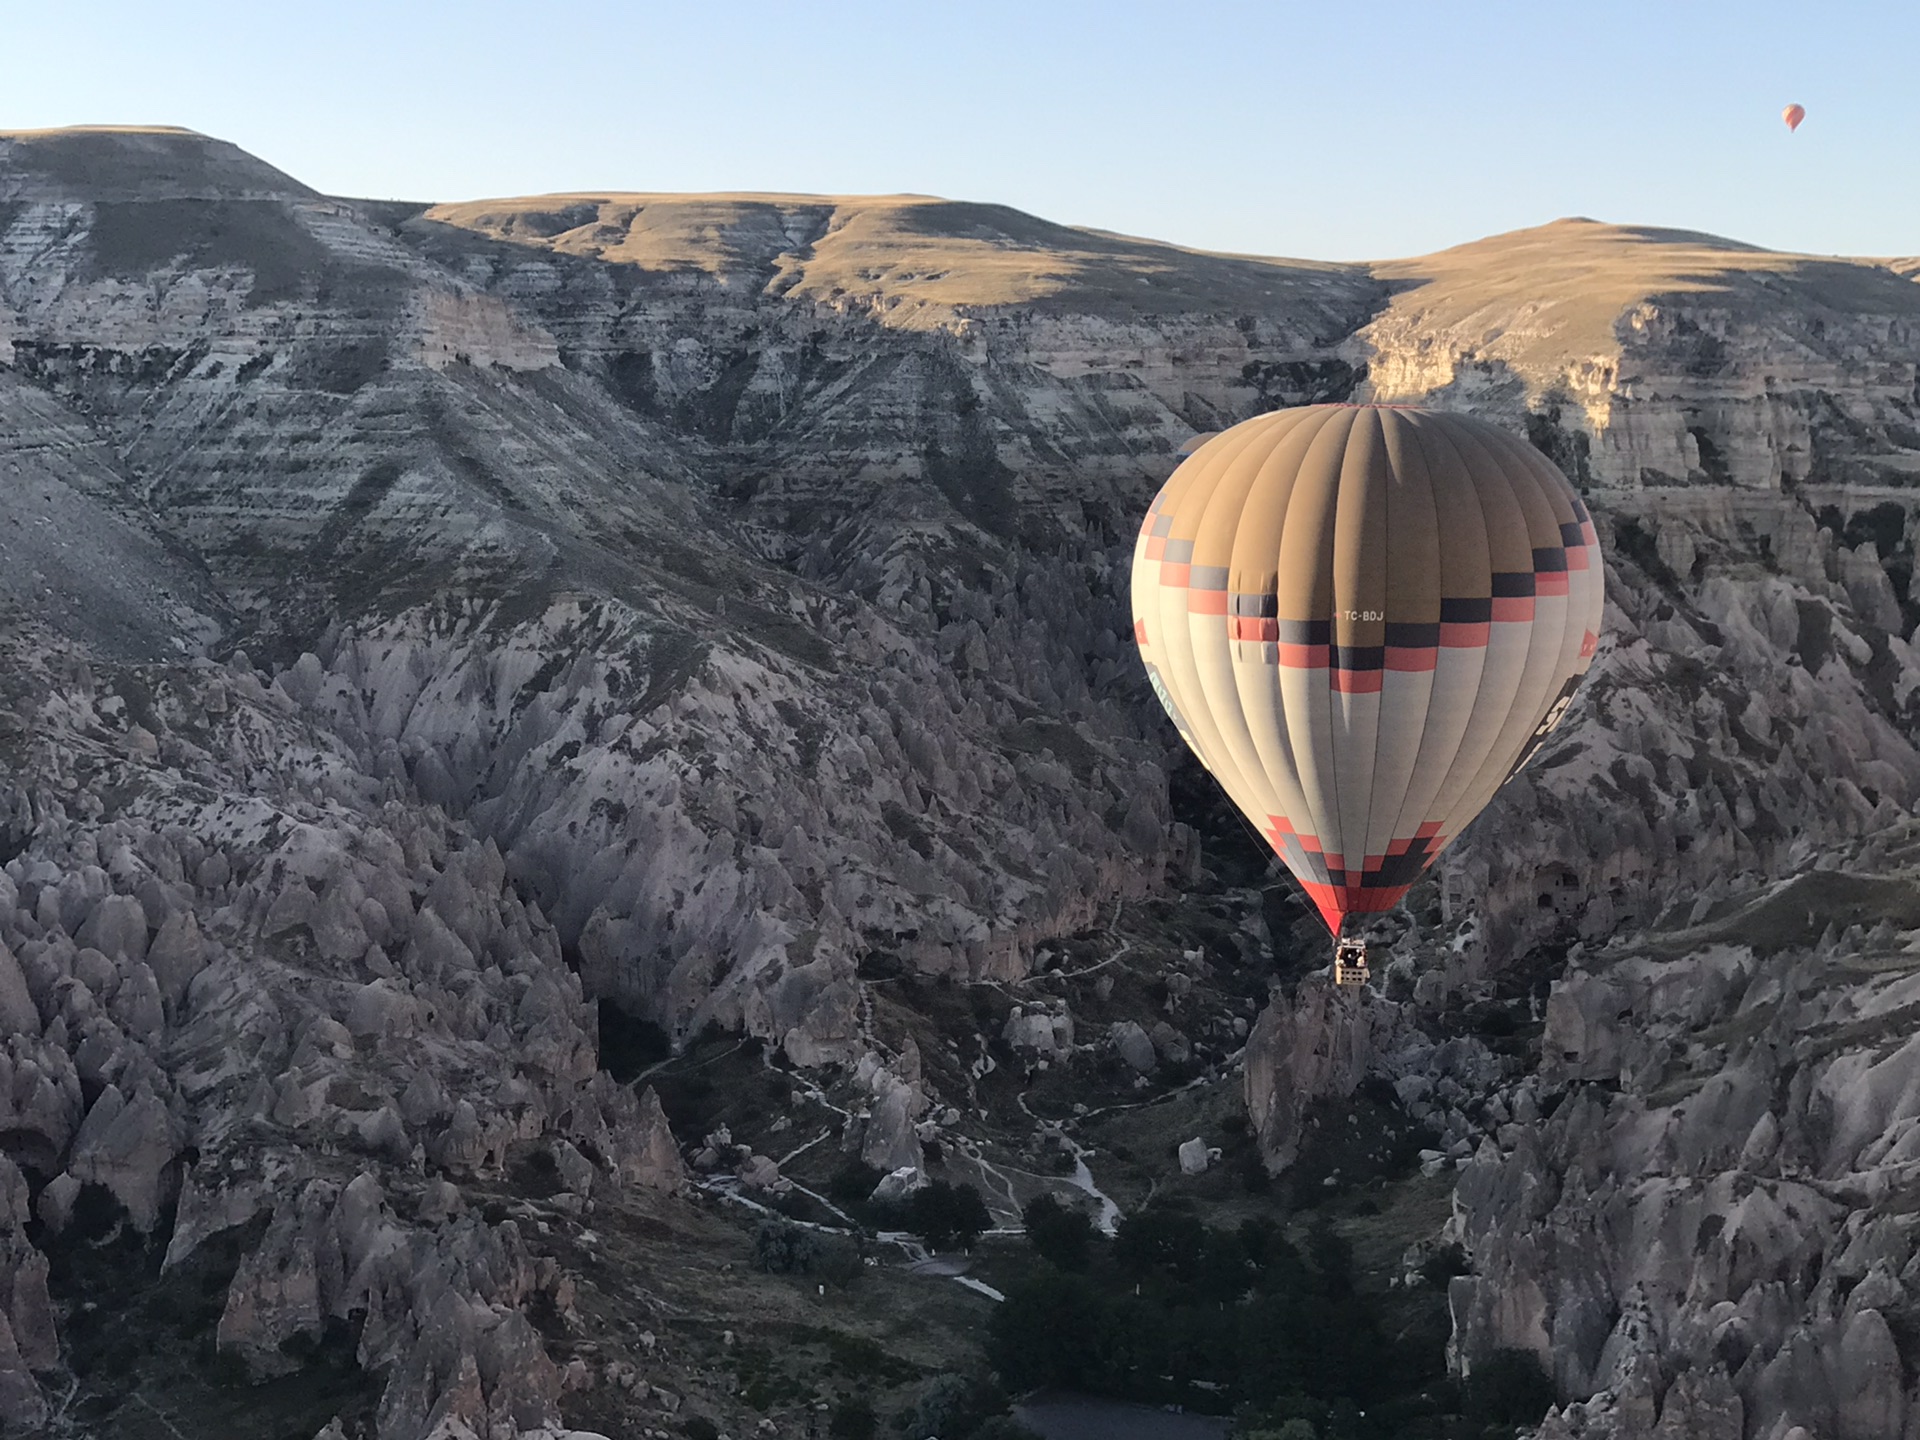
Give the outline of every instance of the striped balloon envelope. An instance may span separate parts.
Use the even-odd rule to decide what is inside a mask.
[[[1150,506],[1135,547],[1132,592],[1135,638],[1153,688],[1188,744],[1301,883],[1337,937],[1351,915],[1389,910],[1558,724],[1595,652],[1603,608],[1603,567],[1590,514],[1560,470],[1522,439],[1463,415],[1402,407],[1322,405],[1264,414],[1211,437],[1182,462]]]

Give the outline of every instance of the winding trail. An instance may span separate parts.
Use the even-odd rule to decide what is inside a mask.
[[[904,1231],[878,1231],[870,1235],[875,1242],[896,1247],[903,1257],[902,1268],[911,1273],[949,1279],[996,1302],[1006,1300],[1002,1292],[950,1267],[970,1263],[962,1260],[940,1260],[912,1235]],[[696,1180],[696,1189],[766,1217],[779,1219],[798,1228],[818,1233],[850,1238],[855,1235],[855,1223],[836,1207],[814,1192],[796,1184],[794,1188],[808,1195],[847,1222],[845,1227],[792,1218],[742,1192],[739,1180],[728,1175]],[[1024,1232],[996,1229],[988,1233],[1003,1235]]]
[[[1048,1122],[1033,1114],[1028,1105],[1025,1091],[1017,1096],[1018,1108],[1044,1132],[1054,1133],[1074,1157],[1075,1169],[1071,1176],[1064,1177],[1070,1185],[1086,1194],[1096,1205],[1095,1227],[1104,1235],[1113,1236],[1122,1213],[1115,1201],[1098,1188],[1086,1160],[1087,1149],[1079,1144],[1067,1131],[1067,1122]]]

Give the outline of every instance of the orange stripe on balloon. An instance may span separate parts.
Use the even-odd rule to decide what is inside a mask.
[[[1188,592],[1188,609],[1191,614],[1226,616],[1228,596],[1226,590],[1213,590],[1191,589]]]

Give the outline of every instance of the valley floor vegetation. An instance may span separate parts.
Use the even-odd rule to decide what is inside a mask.
[[[1536,1359],[1516,1351],[1482,1359],[1464,1383],[1447,1372],[1448,1282],[1468,1267],[1459,1249],[1423,1242],[1437,1223],[1416,1168],[1425,1135],[1365,1091],[1315,1125],[1313,1141],[1283,1181],[1268,1177],[1235,1097],[1189,1086],[1188,1100],[1119,1108],[1105,1128],[1082,1132],[1101,1148],[1104,1181],[1127,1209],[1111,1237],[1100,1233],[1089,1214],[1056,1189],[1028,1202],[1018,1218],[1024,1235],[989,1234],[996,1221],[973,1184],[941,1177],[894,1203],[874,1200],[883,1172],[850,1156],[795,1173],[795,1189],[760,1196],[761,1216],[746,1223],[754,1272],[858,1307],[899,1255],[889,1236],[909,1235],[934,1252],[971,1252],[972,1276],[1006,1297],[950,1319],[956,1344],[934,1369],[881,1336],[873,1351],[833,1350],[834,1380],[747,1345],[733,1354],[744,1402],[763,1416],[812,1409],[820,1435],[992,1440],[1024,1434],[1014,1413],[1018,1398],[1043,1389],[1227,1417],[1234,1440],[1506,1440],[1541,1418],[1555,1397]],[[681,1133],[698,1135],[728,1125],[736,1138],[757,1136],[792,1110],[786,1074],[754,1045],[714,1033],[648,1074]],[[1168,1184],[1157,1159],[1171,1128],[1217,1134],[1224,1154],[1205,1176]],[[1043,1113],[1067,1113],[1093,1082],[1077,1066],[1057,1066],[1026,1092]],[[656,1037],[632,1058],[653,1065],[667,1053]],[[948,1286],[933,1278],[917,1288],[923,1305]],[[1428,1259],[1408,1270],[1407,1244],[1420,1244]]]
[[[1156,1205],[1123,1218],[1111,1240],[1096,1233],[1086,1215],[1043,1195],[1026,1208],[1027,1241],[1040,1262],[991,1315],[987,1357],[1010,1391],[1055,1385],[1093,1394],[1234,1415],[1234,1434],[1244,1440],[1495,1440],[1539,1419],[1553,1399],[1549,1382],[1532,1355],[1506,1352],[1479,1366],[1465,1385],[1449,1377],[1445,1363],[1446,1324],[1441,1306],[1425,1305],[1415,1314],[1358,1284],[1351,1244],[1322,1218],[1295,1243],[1270,1217],[1252,1218],[1233,1228],[1209,1226],[1188,1208]],[[1429,1289],[1443,1289],[1452,1267],[1443,1251],[1421,1279]]]
[[[1020,1263],[993,1265],[1016,1276],[986,1321],[983,1372],[934,1376],[890,1416],[861,1399],[844,1400],[824,1418],[826,1435],[1002,1440],[1029,1434],[1009,1412],[1015,1396],[1049,1388],[1231,1418],[1234,1440],[1507,1440],[1540,1418],[1553,1400],[1550,1382],[1531,1354],[1504,1351],[1479,1364],[1465,1383],[1447,1374],[1444,1289],[1465,1264],[1456,1248],[1434,1250],[1403,1293],[1370,1287],[1357,1269],[1353,1247],[1324,1215],[1291,1232],[1269,1214],[1228,1226],[1209,1225],[1186,1203],[1155,1203],[1124,1218],[1111,1238],[1098,1233],[1086,1212],[1045,1194],[1026,1206],[1022,1241],[988,1240],[992,1251],[1017,1251]],[[757,1225],[753,1247],[755,1268],[842,1288],[858,1284],[872,1232],[843,1236],[772,1216]],[[972,1187],[937,1182],[908,1204],[868,1209],[869,1218],[911,1231],[941,1248],[974,1244],[985,1210]],[[862,1178],[851,1164],[841,1178],[844,1192]]]

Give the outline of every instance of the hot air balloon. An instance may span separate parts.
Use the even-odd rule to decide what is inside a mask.
[[[1603,570],[1590,513],[1558,468],[1526,442],[1468,416],[1405,407],[1321,405],[1269,413],[1219,432],[1180,464],[1149,507],[1135,547],[1131,594],[1136,642],[1154,690],[1187,743],[1301,884],[1336,938],[1334,979],[1351,985],[1367,978],[1360,917],[1389,910],[1558,724],[1595,652],[1603,607]]]
[[[1782,112],[1782,119],[1791,132],[1796,130],[1805,118],[1806,110],[1802,105],[1796,103],[1787,105]]]

